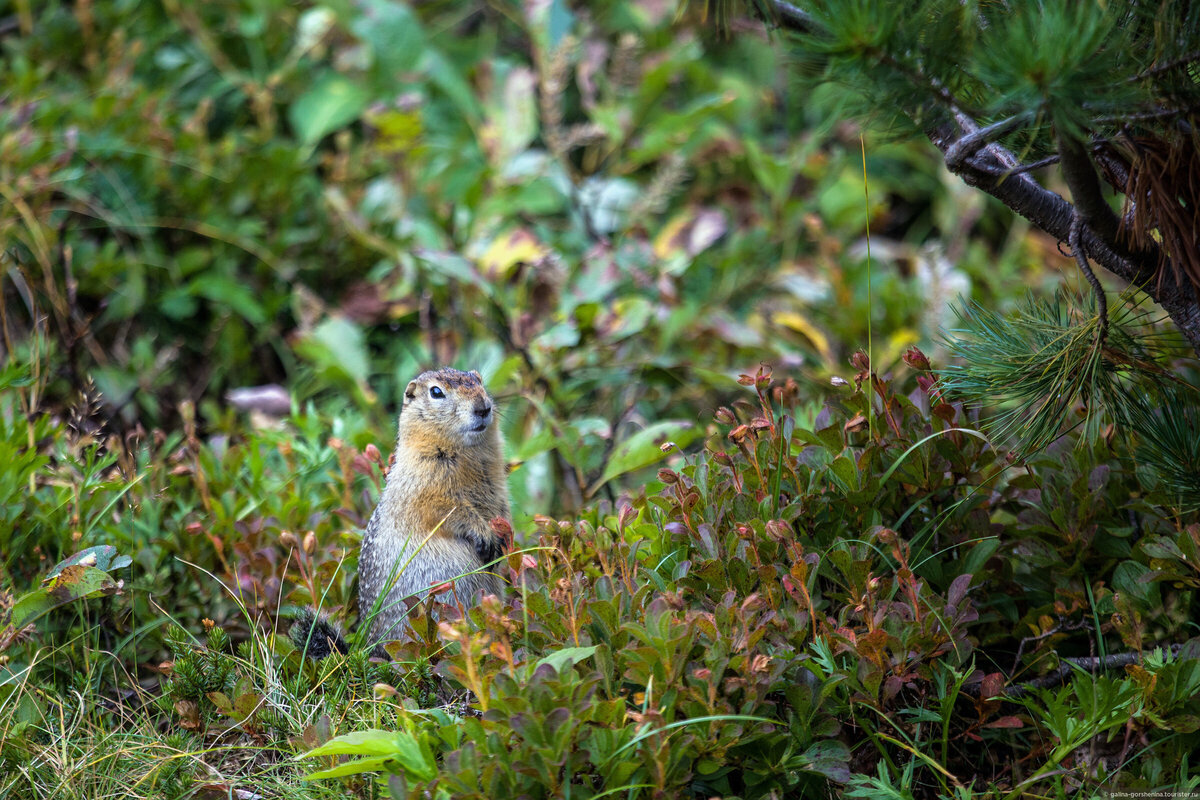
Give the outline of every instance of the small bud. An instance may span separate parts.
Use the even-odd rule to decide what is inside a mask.
[[[490,526],[494,534],[502,540],[505,544],[510,545],[514,540],[514,531],[512,525],[507,519],[500,517],[490,520]]]
[[[718,408],[714,415],[717,422],[728,425],[732,425],[736,424],[737,420],[732,410],[723,406]]]
[[[751,376],[744,374],[740,374],[737,381],[740,385],[747,386],[751,386],[755,384],[755,378]]]
[[[839,388],[849,386],[849,382],[842,378],[838,376],[832,376],[830,380],[832,386]]]
[[[382,464],[382,458],[379,449],[373,444],[368,444],[364,450],[364,455],[371,461],[378,464]]]
[[[211,630],[215,627],[215,623],[212,619],[208,618],[202,619],[202,624],[206,632]]]
[[[299,546],[299,540],[291,531],[283,531],[279,536],[280,545],[290,548],[295,548]]]
[[[203,525],[199,522],[193,522],[185,526],[185,531],[191,535],[197,535],[203,531]]]
[[[637,511],[629,504],[623,504],[618,511],[618,525],[623,528],[637,517]]]
[[[864,372],[870,369],[870,360],[867,354],[859,348],[850,358],[850,362],[853,367],[860,372]]]
[[[773,539],[777,541],[782,541],[791,538],[791,527],[785,522],[778,519],[770,519],[765,524],[765,529],[768,535]]]
[[[315,552],[317,541],[315,536],[315,532],[310,530],[305,535],[303,541],[303,549],[306,554],[311,555]]]
[[[910,346],[904,353],[902,357],[905,364],[914,369],[922,371],[929,371],[931,367],[928,359],[922,351],[915,346]]]
[[[720,451],[713,453],[712,457],[715,462],[724,466],[733,466],[733,461],[729,454],[723,451]]]
[[[674,441],[665,441],[660,446],[660,451],[664,453],[668,453],[677,446]]]

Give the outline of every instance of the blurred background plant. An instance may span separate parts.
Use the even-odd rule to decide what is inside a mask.
[[[653,459],[655,437],[690,442],[702,413],[729,388],[732,368],[761,360],[789,365],[822,383],[868,327],[865,248],[856,244],[869,222],[876,241],[874,321],[889,335],[876,356],[893,363],[907,344],[930,341],[954,296],[976,282],[988,303],[1005,294],[1004,278],[1031,269],[1049,284],[1044,241],[982,215],[983,201],[958,190],[915,145],[872,144],[868,152],[870,218],[864,216],[857,130],[834,125],[832,92],[801,93],[790,79],[789,64],[761,24],[724,43],[702,27],[672,26],[672,9],[659,5],[428,7],[379,2],[306,6],[277,2],[76,6],[55,1],[9,20],[0,179],[7,201],[0,223],[5,242],[7,324],[15,341],[39,329],[50,357],[43,404],[60,407],[91,377],[103,418],[117,431],[178,425],[180,403],[192,402],[205,432],[229,426],[225,391],[254,384],[283,383],[292,403],[350,410],[386,432],[402,385],[424,365],[448,362],[478,366],[505,403],[518,506],[531,512],[576,509],[620,475]],[[976,222],[990,229],[982,239],[967,236]],[[633,439],[654,420],[658,435]]]

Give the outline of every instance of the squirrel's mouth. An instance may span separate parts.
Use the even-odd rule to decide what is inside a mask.
[[[474,433],[480,433],[484,432],[487,428],[487,424],[482,422],[469,428],[467,432]]]

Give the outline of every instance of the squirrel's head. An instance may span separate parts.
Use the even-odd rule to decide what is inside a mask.
[[[405,400],[400,416],[402,436],[423,441],[433,446],[468,447],[498,441],[498,431],[494,403],[484,387],[481,374],[475,371],[465,372],[446,367],[422,373],[409,383],[405,391]]]

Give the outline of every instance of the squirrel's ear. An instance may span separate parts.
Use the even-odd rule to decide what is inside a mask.
[[[405,396],[409,401],[415,398],[417,391],[417,381],[410,381],[405,391]]]

